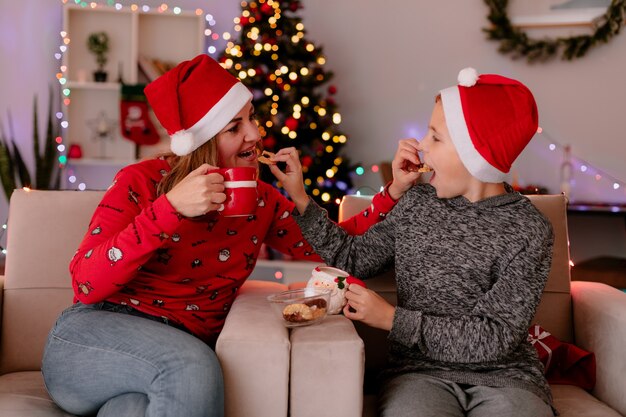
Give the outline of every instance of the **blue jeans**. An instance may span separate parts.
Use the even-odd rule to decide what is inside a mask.
[[[63,312],[50,332],[43,356],[42,371],[47,390],[54,401],[67,412],[79,415],[141,417],[222,417],[224,413],[224,392],[222,372],[215,352],[201,340],[181,330],[158,321],[138,317],[130,307],[117,306],[117,310],[106,303],[87,305],[77,303]]]

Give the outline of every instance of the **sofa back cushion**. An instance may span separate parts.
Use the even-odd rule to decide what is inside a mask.
[[[551,268],[543,295],[535,316],[532,322],[540,325],[562,341],[573,343],[572,305],[570,291],[570,267],[569,242],[567,226],[567,200],[565,195],[528,195],[531,202],[551,221],[554,232],[554,238],[553,255]]]
[[[7,232],[7,251],[3,299],[2,324],[0,336],[0,375],[9,372],[39,370],[44,346],[48,333],[60,312],[72,303],[73,295],[69,271],[69,262],[86,232],[91,216],[103,195],[102,191],[63,191],[15,190],[10,202]]]
[[[567,203],[566,198],[562,195],[530,195],[530,200],[552,223],[555,237],[552,264],[547,283],[535,316],[532,323],[538,323],[561,341],[573,342],[572,309],[570,291],[570,264],[567,227],[566,207]],[[365,342],[366,366],[366,372],[378,369],[384,366],[386,359],[386,349],[381,349],[381,346],[386,346],[386,332],[366,326],[358,322],[354,325]],[[396,300],[394,273],[391,271],[366,281],[367,286],[378,293],[389,302],[395,304]],[[371,201],[372,196],[365,196],[345,195],[342,200],[339,210],[339,222],[358,213],[367,207]],[[369,379],[366,374],[366,384]]]

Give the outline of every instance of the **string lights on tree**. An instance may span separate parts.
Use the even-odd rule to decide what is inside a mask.
[[[223,35],[228,42],[225,51],[219,59],[223,66],[242,81],[254,94],[253,100],[265,149],[272,151],[292,146],[299,150],[303,169],[305,184],[311,196],[329,211],[331,217],[336,216],[340,200],[352,187],[351,175],[353,170],[350,166],[348,159],[340,155],[340,151],[347,141],[346,135],[340,131],[341,117],[335,102],[336,86],[325,87],[333,75],[325,69],[326,59],[321,48],[305,37],[306,32],[301,18],[297,16],[297,11],[302,8],[299,0],[258,0],[241,3],[241,15],[234,19],[235,40],[228,32]],[[280,187],[268,169],[261,172],[262,179]]]

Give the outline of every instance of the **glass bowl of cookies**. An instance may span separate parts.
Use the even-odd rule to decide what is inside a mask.
[[[320,322],[327,314],[327,309],[329,304],[331,289],[307,288],[298,289],[285,291],[268,296],[267,299],[275,312],[286,327],[297,327],[309,325]]]

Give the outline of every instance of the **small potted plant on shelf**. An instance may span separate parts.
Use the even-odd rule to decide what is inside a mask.
[[[98,70],[94,72],[94,80],[97,82],[107,82],[107,72],[103,69],[108,60],[107,55],[109,48],[109,38],[106,32],[96,32],[89,35],[87,43],[89,51],[96,55],[96,61],[98,65]]]

